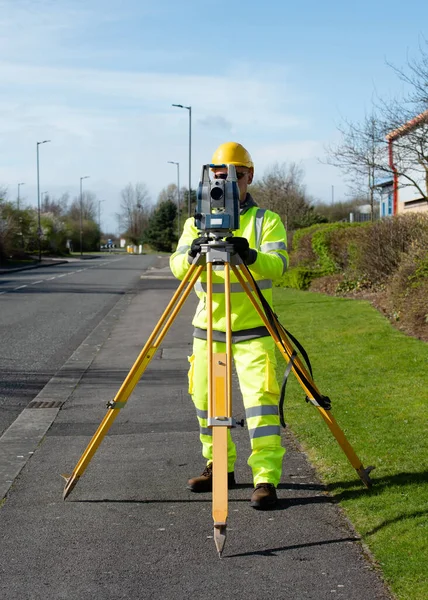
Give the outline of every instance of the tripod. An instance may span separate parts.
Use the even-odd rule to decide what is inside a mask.
[[[238,255],[234,254],[234,248],[232,244],[218,237],[201,245],[201,252],[197,255],[150,336],[115,397],[107,403],[108,411],[81,457],[71,475],[63,475],[66,481],[63,495],[64,501],[76,485],[117,416],[120,409],[124,407],[131,394],[150,362],[204,269],[206,269],[207,287],[208,427],[212,428],[213,460],[212,514],[214,523],[214,540],[220,557],[225,546],[228,508],[227,432],[236,425],[232,415],[232,342],[231,319],[231,288],[230,275],[232,271],[260,317],[288,365],[287,369],[292,370],[306,394],[307,400],[316,407],[365,486],[372,487],[369,474],[373,467],[364,467],[332,415],[328,399],[322,396],[298,355],[286,332],[264,301],[248,268]],[[213,353],[213,282],[213,269],[216,265],[224,270],[225,315],[226,319],[226,353]]]

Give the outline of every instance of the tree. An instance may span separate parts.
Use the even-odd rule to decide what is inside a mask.
[[[336,145],[327,147],[327,163],[341,169],[347,177],[354,191],[355,195],[367,197],[370,205],[371,219],[374,220],[376,203],[375,197],[379,188],[375,187],[380,178],[390,174],[391,170],[389,166],[385,138],[386,131],[385,126],[375,112],[364,116],[362,123],[356,123],[346,120],[337,128],[341,134],[341,141]]]
[[[386,138],[390,146],[392,164],[390,169],[397,174],[401,188],[415,187],[423,199],[428,200],[428,109],[419,114],[407,109],[407,103],[401,104],[395,101],[384,108],[384,118],[388,131]],[[426,86],[428,87],[428,72],[427,74]]]
[[[66,252],[67,240],[72,238],[72,234],[66,220],[65,216],[58,215],[52,212],[44,212],[41,216],[41,224],[42,236],[41,238],[42,250],[46,252]],[[89,245],[87,238],[85,235],[85,245]]]
[[[399,79],[406,84],[407,90],[402,98],[396,98],[391,101],[380,101],[380,108],[391,153],[392,170],[399,179],[400,187],[415,187],[423,199],[428,200],[428,42],[424,39],[424,44],[419,46],[420,54],[418,58],[408,58],[405,68],[399,68],[393,65],[389,64]]]
[[[187,206],[184,212],[182,208],[183,191],[184,187],[180,192],[180,195],[178,195],[178,187],[174,184],[170,184],[165,188],[162,189],[158,197],[157,206],[159,206],[162,202],[169,201],[174,202],[177,207],[177,210],[175,226],[175,231],[181,230],[183,225],[182,213],[185,212],[184,221],[187,216]]]
[[[130,182],[121,192],[121,201],[120,206],[121,212],[117,216],[119,220],[121,229],[123,229],[125,234],[132,243],[137,244],[141,243],[148,222],[150,206],[150,197],[145,183],[137,183],[134,187]]]
[[[295,163],[288,164],[284,163],[280,164],[276,163],[266,171],[262,179],[251,187],[251,193],[258,204],[279,214],[287,230],[292,230],[299,227],[302,221],[311,221],[311,224],[319,221],[313,220],[318,218],[306,195],[305,188],[303,181],[303,170]]]
[[[169,184],[168,186],[162,189],[158,196],[157,205],[158,206],[162,203],[169,200],[170,201],[176,201],[177,197],[177,188],[176,184]]]
[[[417,113],[421,113],[428,108],[428,41],[424,39],[424,45],[419,46],[420,54],[419,59],[408,58],[407,63],[407,68],[403,69],[395,66],[389,63],[388,64],[395,72],[398,77],[409,86],[409,91],[405,97],[408,103],[412,105],[412,109],[408,109]]]
[[[67,212],[68,208],[69,194],[65,192],[58,200],[54,197],[49,196],[49,194],[45,194],[42,199],[41,206],[41,213],[51,213],[57,217],[64,216]],[[80,207],[79,212],[80,214]]]
[[[82,220],[82,237],[80,237],[80,222],[67,216],[64,220],[64,229],[58,230],[55,225],[48,225],[50,226],[46,229],[55,233],[60,233],[64,232],[66,235],[66,240],[71,241],[71,247],[74,252],[80,251],[80,238],[82,241],[82,252],[89,252],[99,250],[101,236],[98,223],[94,220]],[[42,218],[42,225],[44,221]]]
[[[196,189],[191,190],[190,198],[191,202],[190,211],[190,215],[188,214],[189,210],[189,203],[188,205],[189,197],[189,193],[188,188],[181,188],[181,199],[183,215],[184,213],[186,216],[193,216],[195,212],[197,201]]]
[[[4,188],[2,195],[0,198],[0,264],[6,260],[13,248],[13,241],[16,234],[16,220],[14,217],[14,208],[12,203],[6,201],[7,192]]]
[[[97,221],[97,207],[98,209],[96,193],[91,192],[82,192],[82,198],[79,196],[74,197],[67,216],[74,221],[79,222],[82,217],[82,221]]]
[[[144,241],[156,250],[168,252],[172,252],[174,242],[177,240],[174,224],[177,213],[177,208],[175,203],[170,200],[161,202],[150,217],[144,237]]]
[[[37,235],[37,212],[32,208],[22,209],[18,210],[15,202],[11,202],[0,198],[0,261],[5,259],[9,256],[28,250],[36,249]]]
[[[421,54],[418,59],[408,59],[406,68],[402,69],[390,65],[398,77],[408,86],[408,90],[402,98],[377,101],[371,114],[365,116],[361,123],[346,122],[338,128],[342,138],[338,145],[327,147],[328,163],[340,168],[356,186],[356,192],[367,191],[372,212],[374,212],[377,181],[385,176],[392,177],[395,173],[402,187],[414,186],[424,199],[428,199],[428,46],[425,41],[425,47],[420,48]]]

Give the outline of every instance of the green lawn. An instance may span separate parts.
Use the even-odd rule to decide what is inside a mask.
[[[377,468],[370,474],[374,485],[370,491],[365,488],[316,409],[304,401],[304,393],[294,377],[290,376],[285,403],[286,422],[297,436],[332,494],[340,503],[378,562],[391,589],[401,600],[427,600],[428,594],[428,344],[402,334],[366,302],[278,288],[275,292],[275,307],[282,324],[299,340],[309,354],[314,372],[314,379],[321,392],[332,399],[332,413],[365,466],[373,465]],[[279,358],[278,376],[282,378],[285,362]]]

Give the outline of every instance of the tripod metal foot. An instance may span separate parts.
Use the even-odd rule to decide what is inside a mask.
[[[366,468],[362,467],[358,469],[356,469],[357,473],[359,476],[364,485],[369,489],[372,487],[372,482],[369,475],[371,471],[376,467],[373,466],[369,466]]]
[[[225,523],[214,523],[214,539],[218,554],[220,559],[225,545],[226,539],[226,534],[227,528]]]
[[[63,493],[63,500],[67,499],[66,498],[71,492],[77,483],[79,478],[78,477],[67,474],[62,474],[61,476],[66,482]]]

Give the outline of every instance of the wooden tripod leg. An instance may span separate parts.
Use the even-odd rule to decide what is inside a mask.
[[[172,298],[126,378],[114,399],[107,404],[109,410],[102,421],[87,447],[78,462],[71,475],[63,475],[66,482],[63,494],[64,499],[69,495],[86,469],[93,456],[116,418],[120,410],[126,403],[135,387],[157,350],[179,311],[185,302],[204,267],[202,266],[192,265],[181,283]]]
[[[303,373],[305,377],[310,383],[314,390],[321,395],[316,385],[311,376],[298,356],[293,361],[292,369],[296,377],[310,401],[316,407],[351,464],[355,469],[362,482],[367,488],[371,487],[372,483],[369,476],[374,467],[369,466],[365,468],[341,429],[334,418],[330,410],[326,410],[317,403],[312,394],[301,377],[300,373]],[[284,359],[289,362],[294,349],[283,329],[279,327],[280,338],[271,325],[261,306],[252,293],[254,286],[248,269],[245,265],[241,266],[242,275],[238,268],[232,265],[232,270],[258,313],[276,344]]]
[[[228,430],[232,425],[231,403],[232,383],[232,348],[231,325],[230,286],[230,263],[224,262],[225,285],[226,353],[212,353],[212,265],[208,262],[207,273],[208,319],[208,352],[210,357],[209,362],[209,386],[210,394],[208,416],[208,424],[212,429],[213,457],[213,487],[212,514],[214,522],[214,540],[220,558],[225,545],[228,510]]]
[[[226,527],[228,512],[228,481],[227,464],[228,460],[227,451],[227,446],[228,428],[225,420],[227,399],[226,394],[226,353],[213,353],[213,389],[214,395],[212,425],[213,461],[213,483],[212,514],[214,522],[214,538],[219,556],[221,556],[224,546],[226,538]]]

